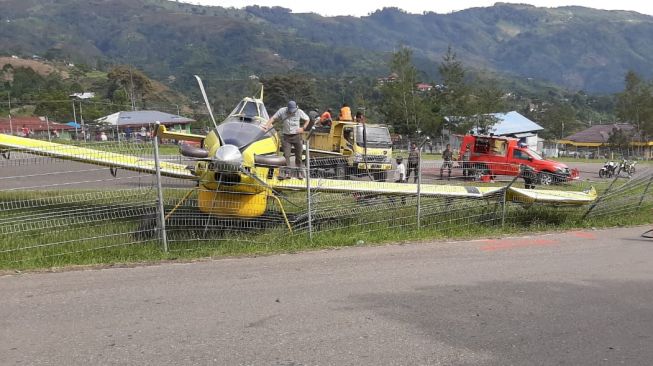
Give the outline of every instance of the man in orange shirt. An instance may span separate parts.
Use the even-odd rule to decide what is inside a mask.
[[[339,120],[344,121],[353,121],[352,117],[351,110],[347,103],[343,103],[343,104],[340,110]]]
[[[332,119],[331,110],[329,107],[320,117],[320,118],[319,122],[321,126],[328,127],[330,127],[332,122]]]

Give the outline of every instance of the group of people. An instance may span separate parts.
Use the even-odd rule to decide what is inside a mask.
[[[357,111],[355,117],[352,118],[352,114],[351,109],[347,103],[343,103],[336,120],[343,121],[353,121],[361,123],[365,123],[365,117],[361,111]],[[320,116],[317,122],[318,125],[324,127],[330,127],[334,118],[333,117],[333,112],[331,108],[327,108]]]
[[[418,179],[418,173],[420,158],[418,149],[415,143],[412,143],[408,159],[408,168],[403,163],[403,159],[400,155],[396,158],[397,168],[395,171],[395,182],[407,182],[412,172],[414,172],[414,182],[416,183]],[[447,179],[450,179],[453,166],[454,157],[451,149],[451,145],[447,144],[445,149],[442,154],[443,163],[440,168],[440,179],[444,179],[444,170],[447,170]],[[472,174],[470,163],[471,157],[470,145],[467,145],[463,154],[461,165],[463,169],[463,176],[466,177]]]
[[[290,167],[292,150],[294,149],[295,163],[295,167],[300,168],[303,164],[302,160],[303,146],[302,133],[308,129],[312,122],[323,127],[330,127],[333,119],[331,109],[327,108],[318,118],[318,112],[311,112],[308,114],[298,107],[296,102],[291,100],[286,107],[281,108],[262,126],[264,130],[270,129],[276,121],[282,123],[281,133],[282,135],[282,149],[286,162],[286,166]],[[360,111],[356,113],[355,120],[352,116],[351,109],[347,103],[343,103],[337,120],[344,121],[353,121],[364,123],[365,121],[364,115]],[[281,169],[279,179],[286,179],[290,178],[290,173],[288,169]],[[304,178],[304,173],[302,169],[297,169],[297,176],[300,180]]]
[[[418,173],[420,158],[420,154],[417,145],[413,143],[409,152],[408,159],[408,168],[403,163],[403,157],[399,156],[396,159],[397,167],[395,172],[394,182],[399,183],[407,182],[411,174],[411,172],[414,173],[414,183],[417,183],[418,177]]]

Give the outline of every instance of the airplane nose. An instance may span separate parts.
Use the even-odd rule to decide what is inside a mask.
[[[240,167],[242,163],[243,159],[242,155],[240,151],[236,146],[232,145],[225,145],[220,147],[219,147],[215,154],[215,158],[216,168],[219,170],[228,170],[237,171]]]

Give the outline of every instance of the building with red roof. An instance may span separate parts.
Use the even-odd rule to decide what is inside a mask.
[[[0,118],[0,133],[7,134],[11,134],[24,137],[29,130],[29,137],[45,138],[52,137],[70,138],[71,134],[75,129],[74,127],[49,120],[45,117],[27,116],[12,116],[11,118],[7,117]]]

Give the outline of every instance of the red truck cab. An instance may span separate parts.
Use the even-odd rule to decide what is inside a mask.
[[[579,179],[579,173],[577,169],[571,169],[564,163],[545,159],[536,152],[523,145],[515,138],[491,136],[464,135],[460,147],[459,160],[463,165],[463,169],[467,166],[468,174],[479,177],[483,175],[502,175],[515,176],[519,175],[520,165],[525,165],[531,168],[537,177],[537,181],[541,184],[550,184],[558,182]],[[468,146],[470,150],[469,159],[465,159],[465,151]]]

